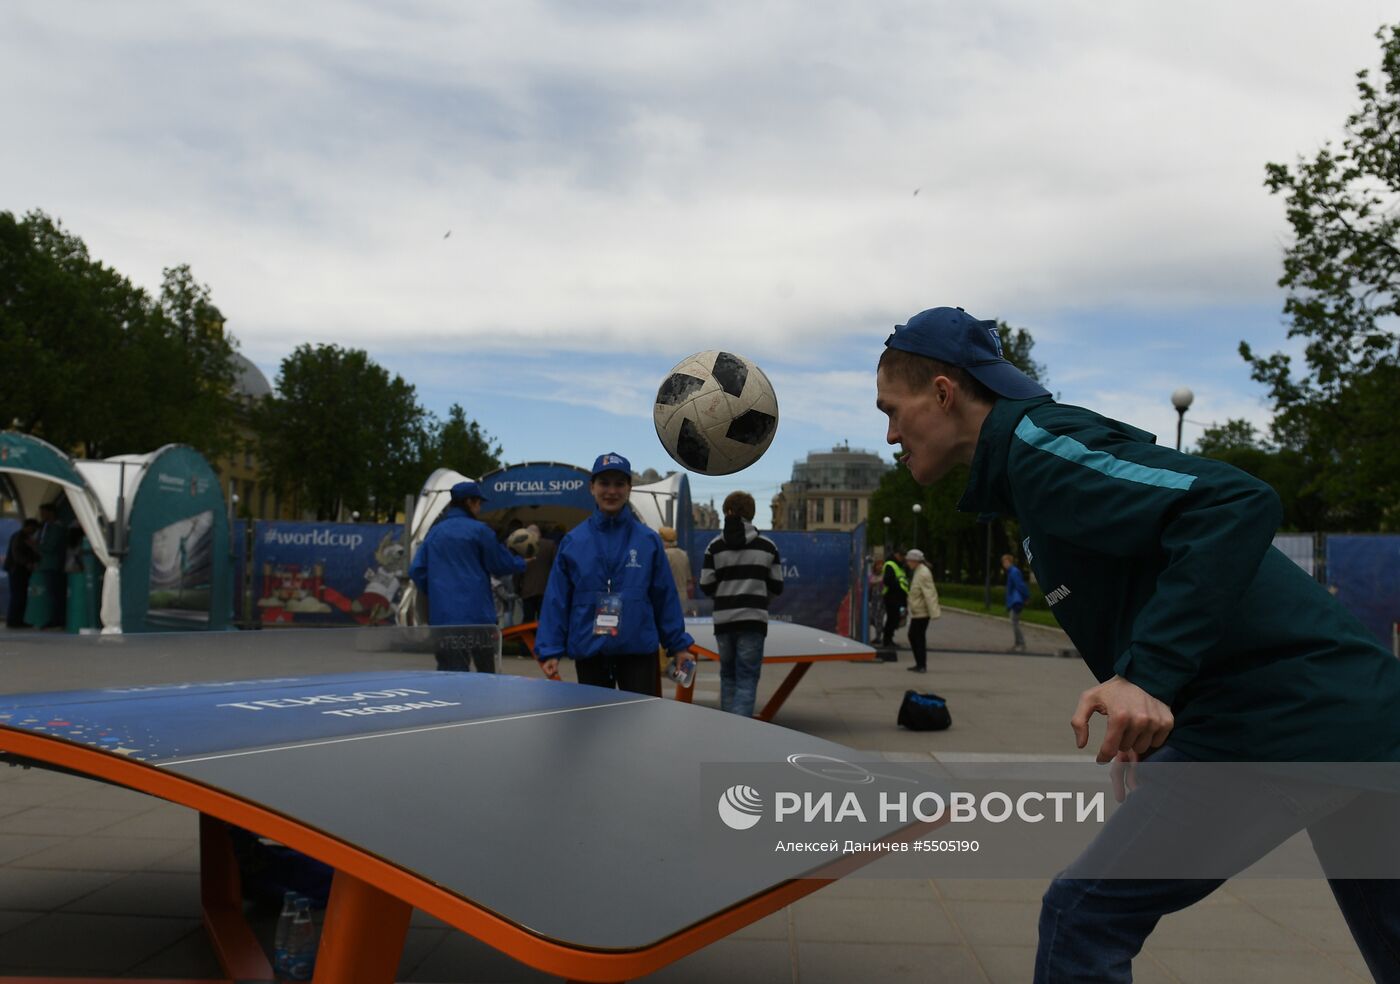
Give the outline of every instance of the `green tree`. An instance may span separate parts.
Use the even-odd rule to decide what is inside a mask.
[[[1400,525],[1400,446],[1394,439],[1395,420],[1400,417],[1400,342],[1395,320],[1400,313],[1400,24],[1381,28],[1380,80],[1374,83],[1368,69],[1356,73],[1360,108],[1347,118],[1340,148],[1328,143],[1310,159],[1300,157],[1293,167],[1272,162],[1266,166],[1266,188],[1282,197],[1294,237],[1285,252],[1279,284],[1287,290],[1284,311],[1290,320],[1289,336],[1305,338],[1306,373],[1295,374],[1288,354],[1256,355],[1246,342],[1239,348],[1255,379],[1268,387],[1276,415],[1272,431],[1279,446],[1301,454],[1309,465],[1306,492],[1322,497],[1329,527],[1393,529]]]
[[[429,454],[425,461],[424,479],[435,467],[449,468],[469,477],[476,478],[501,467],[502,448],[476,421],[468,419],[463,408],[455,403],[450,407],[446,421],[431,420],[428,445]]]
[[[114,270],[92,259],[83,241],[38,210],[21,219],[0,211],[0,363],[9,369],[5,386],[0,388],[0,422],[37,435],[66,450],[79,449],[89,457],[150,450],[170,442],[189,443],[211,454],[227,447],[232,427],[227,411],[234,349],[206,287],[197,284],[187,266],[169,270],[159,303]],[[169,299],[177,288],[202,299],[204,305],[179,312]]]
[[[365,351],[335,346],[302,344],[280,364],[275,394],[255,408],[252,420],[274,485],[325,520],[353,510],[369,516],[386,510],[420,487],[426,413],[417,403],[415,387],[375,363]]]

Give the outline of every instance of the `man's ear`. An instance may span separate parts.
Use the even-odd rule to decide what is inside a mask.
[[[933,388],[936,403],[940,409],[947,410],[951,408],[955,400],[956,386],[948,376],[939,375],[934,377],[931,384]]]

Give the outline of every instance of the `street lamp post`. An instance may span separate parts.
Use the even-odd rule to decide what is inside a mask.
[[[888,560],[891,554],[891,524],[892,520],[890,516],[884,515],[883,520],[885,534],[884,541],[884,551],[885,559]]]
[[[914,515],[914,544],[916,548],[922,549],[921,524],[921,516],[923,509],[922,503],[914,503],[912,507]]]
[[[1178,414],[1178,420],[1176,446],[1176,450],[1180,451],[1182,444],[1182,431],[1185,413],[1192,403],[1195,396],[1190,388],[1183,386],[1175,390],[1171,396],[1172,403]]]

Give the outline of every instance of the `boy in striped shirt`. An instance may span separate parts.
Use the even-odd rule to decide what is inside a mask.
[[[748,716],[753,714],[767,628],[769,599],[783,591],[783,577],[779,553],[773,541],[759,534],[753,523],[756,509],[752,495],[736,490],[723,503],[724,533],[707,544],[698,585],[704,593],[714,599],[714,630],[720,657],[721,710]]]

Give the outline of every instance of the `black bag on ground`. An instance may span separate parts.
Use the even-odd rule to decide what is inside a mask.
[[[941,696],[931,693],[920,693],[910,690],[905,693],[898,715],[897,725],[916,731],[944,730],[951,726],[951,717],[945,701]]]

